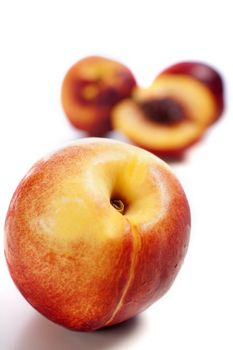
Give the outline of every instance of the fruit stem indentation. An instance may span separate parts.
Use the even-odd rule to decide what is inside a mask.
[[[111,199],[110,202],[113,207],[119,212],[122,214],[124,214],[125,208],[125,206],[123,202],[121,201],[123,200],[117,199]]]

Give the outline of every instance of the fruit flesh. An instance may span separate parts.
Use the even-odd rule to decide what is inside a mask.
[[[127,136],[130,140],[143,147],[152,151],[164,152],[168,154],[181,151],[181,152],[194,143],[201,137],[210,123],[215,112],[215,102],[212,95],[206,87],[202,84],[194,79],[183,75],[175,76],[165,75],[157,78],[150,88],[146,89],[136,89],[134,93],[134,100],[126,100],[121,102],[114,108],[113,115],[113,123],[115,128]],[[172,100],[179,105],[185,117],[181,118],[179,122],[173,123],[164,121],[162,124],[160,120],[148,118],[144,110],[139,106],[147,101],[152,101],[153,99],[162,101],[168,99]]]
[[[208,65],[201,62],[195,61],[185,61],[172,65],[165,70],[158,76],[167,75],[183,75],[190,76],[205,85],[209,89],[213,96],[216,102],[216,111],[215,118],[213,118],[213,122],[220,117],[224,109],[224,98],[223,100],[224,90],[223,81],[221,76],[219,72],[214,68]]]
[[[190,218],[189,207],[181,186],[164,163],[150,154],[135,147],[115,142],[108,141],[104,142],[91,140],[72,146],[54,154],[48,159],[39,161],[21,182],[12,199],[6,221],[5,252],[8,265],[13,279],[25,298],[39,311],[52,320],[69,328],[86,331],[121,322],[137,314],[157,299],[169,288],[177,273],[186,251],[189,236]],[[111,199],[119,196],[128,204],[123,215],[111,205]]]

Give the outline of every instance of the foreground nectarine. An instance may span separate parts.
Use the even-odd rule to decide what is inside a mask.
[[[166,163],[145,150],[113,140],[97,139],[83,139],[56,152],[36,163],[20,183],[10,203],[5,226],[5,254],[10,273],[17,287],[32,306],[52,321],[74,330],[89,331],[119,323],[132,317],[145,309],[163,295],[171,285],[179,270],[187,249],[190,227],[190,210],[184,191]]]
[[[110,117],[111,111],[114,105],[121,100],[130,96],[133,88],[136,84],[135,78],[129,69],[124,65],[116,61],[106,58],[98,56],[91,56],[80,60],[70,68],[65,77],[62,86],[62,91],[61,96],[63,108],[70,122],[76,127],[87,132],[89,135],[98,136],[102,135],[111,129],[111,121]]]
[[[132,99],[128,99],[123,101],[116,106],[113,111],[113,124],[115,128],[124,134],[136,144],[157,154],[167,156],[177,155],[182,154],[185,150],[198,141],[203,136],[207,129],[221,114],[223,110],[223,87],[221,78],[219,74],[207,65],[187,62],[184,62],[170,67],[161,73],[155,80],[150,87],[145,89],[141,88],[135,89]]]

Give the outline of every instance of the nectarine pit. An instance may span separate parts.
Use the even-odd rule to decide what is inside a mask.
[[[153,121],[163,124],[174,124],[182,121],[187,118],[183,107],[177,102],[174,99],[165,97],[166,98],[154,99],[150,99],[139,103],[140,108],[142,109],[146,117]]]

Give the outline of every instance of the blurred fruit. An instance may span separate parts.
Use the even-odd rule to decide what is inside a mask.
[[[150,87],[145,89],[139,88],[134,90],[133,98],[125,100],[118,104],[113,111],[113,124],[115,128],[124,134],[132,141],[136,144],[158,155],[165,156],[177,156],[183,154],[185,150],[195,143],[202,137],[206,130],[221,114],[223,110],[223,86],[221,78],[216,71],[206,65],[199,63],[184,62],[170,67],[163,71],[155,80]]]
[[[121,63],[102,57],[94,56],[90,56],[79,61],[70,68],[65,77],[62,86],[61,98],[64,111],[71,123],[76,127],[87,132],[89,135],[100,136],[112,129],[110,116],[113,106],[121,100],[130,96],[136,84],[135,78],[129,69]]]
[[[214,68],[204,63],[196,61],[185,61],[173,65],[164,70],[160,75],[165,75],[169,74],[176,75],[187,75],[199,81],[205,85],[210,91],[213,95],[216,105],[216,113],[214,119],[213,117],[213,122],[220,117],[223,112],[224,108],[224,93],[223,80],[219,72]]]

